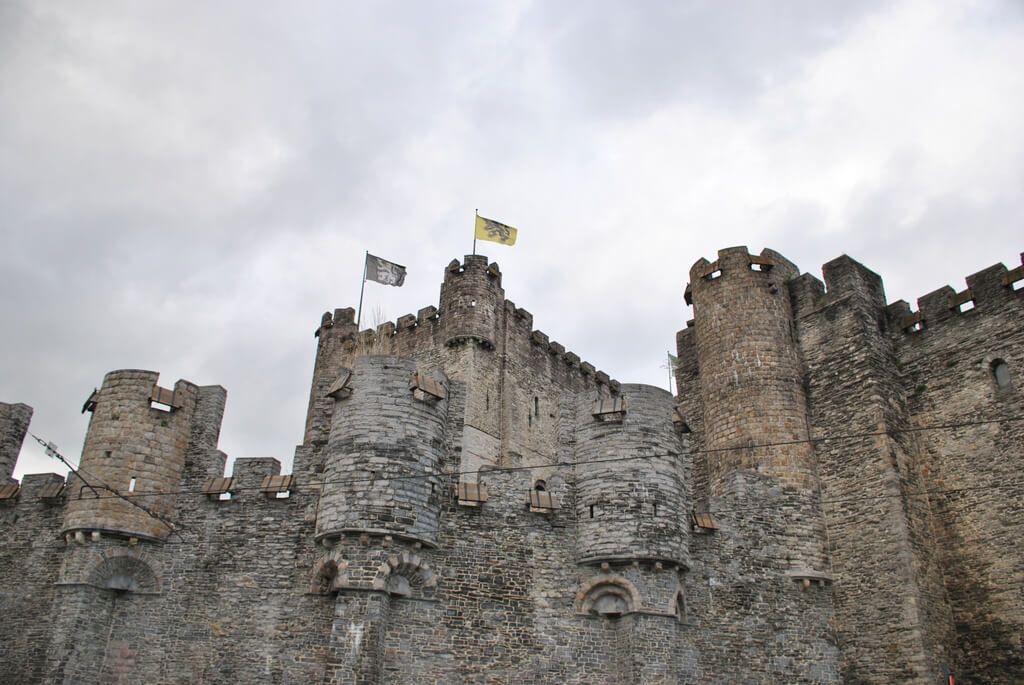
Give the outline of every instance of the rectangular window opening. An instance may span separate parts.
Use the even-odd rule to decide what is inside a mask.
[[[1024,287],[1024,279],[1020,279],[1015,281],[1010,284],[1010,288],[1015,292],[1020,292]]]
[[[957,308],[958,312],[963,313],[973,310],[976,306],[975,301],[972,299],[964,302],[960,304]]]
[[[232,498],[232,492],[224,492],[219,494],[217,499],[220,501],[230,501]]]
[[[766,272],[768,269],[766,265],[751,262],[750,265],[750,270],[757,272]]]
[[[129,494],[135,491],[137,479],[133,475],[130,479],[128,490]]]
[[[276,492],[274,496],[277,499],[285,499],[290,497],[290,490],[285,490],[287,491]]]
[[[595,510],[594,505],[590,505],[589,508],[589,518],[593,519],[595,514]]]
[[[924,327],[923,322],[919,321],[911,325],[907,328],[907,332],[914,333],[918,333],[923,331]]]
[[[172,409],[170,405],[159,402],[153,399],[150,404],[151,408],[161,411],[170,413]]]
[[[714,280],[720,277],[722,273],[720,269],[716,269],[716,270],[709,273],[705,275],[705,279],[711,281],[709,280]]]

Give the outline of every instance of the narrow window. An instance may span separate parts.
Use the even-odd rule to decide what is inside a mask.
[[[964,302],[960,304],[957,308],[958,312],[963,313],[971,310],[975,308],[975,301],[972,299]]]
[[[485,396],[485,409],[489,411],[490,405],[489,392],[487,392]]]
[[[535,396],[534,399],[534,414],[538,419],[539,417],[539,398]]]
[[[653,504],[653,516],[656,517],[658,516],[658,503],[656,502],[654,503]]]
[[[130,484],[129,482],[128,492],[131,493],[135,491],[136,484],[137,480],[134,476],[130,478]]]
[[[546,491],[546,482],[542,479],[538,479],[535,483],[534,490],[539,491]]]
[[[992,372],[998,388],[1001,389],[1009,388],[1011,384],[1011,378],[1008,364],[1004,360],[998,359],[992,362],[991,366]]]
[[[228,491],[218,494],[218,501],[230,501],[232,497],[231,492]]]
[[[717,269],[709,273],[703,277],[707,280],[715,280],[721,276],[721,269]]]
[[[589,518],[593,519],[594,517],[594,505],[590,505],[589,508]]]
[[[674,602],[674,611],[676,618],[679,622],[684,622],[686,613],[685,600],[682,588],[677,593]]]

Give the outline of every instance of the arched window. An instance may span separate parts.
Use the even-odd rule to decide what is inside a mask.
[[[1011,379],[1009,366],[1003,359],[996,359],[991,364],[991,370],[998,389],[1005,389],[1010,387],[1011,383]]]
[[[679,622],[685,622],[686,609],[683,591],[681,587],[677,592],[673,602],[672,610]]]
[[[576,597],[578,612],[608,618],[617,618],[636,611],[640,609],[640,599],[636,588],[626,579],[618,576],[604,575],[593,579],[583,585]]]
[[[108,558],[93,568],[87,579],[87,583],[95,587],[122,593],[134,592],[151,593],[159,592],[159,581],[149,566],[144,562],[131,556],[116,556]]]

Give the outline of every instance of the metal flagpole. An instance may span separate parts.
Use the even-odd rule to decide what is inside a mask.
[[[357,331],[359,331],[359,327],[361,323],[361,312],[366,279],[366,263],[368,255],[368,249],[364,255],[364,270],[362,280],[358,309],[357,320]]]
[[[476,241],[477,243],[476,235],[476,220],[474,223],[474,230],[473,249],[472,253],[475,257],[476,253]],[[478,207],[475,211],[475,212],[478,217]]]

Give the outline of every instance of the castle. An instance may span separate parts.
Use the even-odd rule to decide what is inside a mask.
[[[321,319],[304,438],[286,475],[276,459],[237,459],[229,476],[217,445],[226,393],[220,386],[162,385],[154,371],[113,370],[84,405],[91,418],[77,474],[10,476],[33,411],[23,404],[0,404],[0,680],[11,683],[579,683],[947,683],[1024,683],[1024,470],[1021,386],[1024,364],[1024,267],[993,266],[966,278],[966,289],[941,288],[919,299],[916,312],[905,302],[886,303],[880,277],[845,255],[823,266],[824,283],[769,249],[757,255],[737,246],[692,266],[685,296],[695,316],[678,335],[677,397],[652,386],[621,384],[535,329],[530,313],[505,298],[499,266],[476,254],[445,267],[439,303],[370,330],[357,331],[352,309],[338,309]]]

